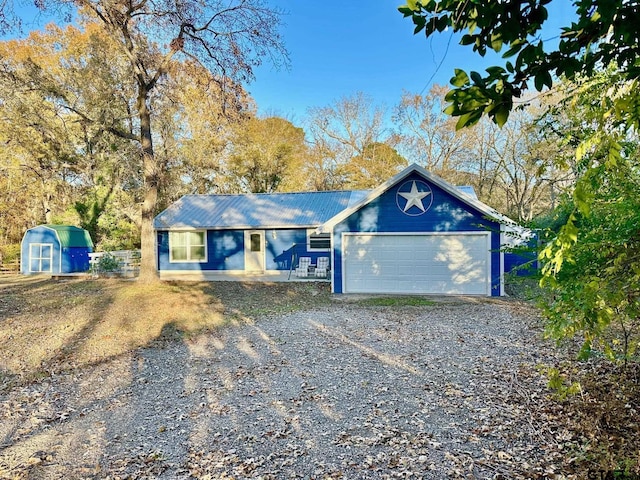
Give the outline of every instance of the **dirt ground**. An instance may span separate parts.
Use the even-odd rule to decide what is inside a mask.
[[[312,284],[245,284],[233,282],[141,286],[117,281],[56,282],[35,280],[0,283],[0,479],[86,479],[364,478],[582,478],[575,466],[586,453],[583,433],[567,421],[567,403],[558,401],[547,387],[546,366],[561,366],[566,354],[544,340],[536,309],[512,299],[463,298],[395,299],[391,302],[361,297],[333,297],[325,287]]]

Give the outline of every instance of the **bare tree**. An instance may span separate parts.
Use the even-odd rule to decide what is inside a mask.
[[[465,146],[465,131],[455,131],[455,121],[443,113],[446,105],[444,97],[448,89],[442,86],[434,85],[427,95],[404,93],[400,102],[394,111],[393,120],[402,133],[398,135],[400,152],[411,161],[422,165],[428,170],[444,178],[450,179],[451,175],[460,169],[461,160],[461,153]]]

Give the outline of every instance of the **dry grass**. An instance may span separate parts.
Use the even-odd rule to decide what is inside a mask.
[[[0,388],[14,380],[27,380],[69,369],[98,363],[138,348],[159,342],[169,341],[214,330],[232,322],[247,322],[257,315],[284,313],[328,301],[328,286],[308,283],[266,284],[234,282],[165,283],[145,284],[120,280],[73,280],[63,281],[15,276],[0,277]]]

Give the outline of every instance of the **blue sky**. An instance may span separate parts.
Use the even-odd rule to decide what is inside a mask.
[[[390,108],[398,103],[404,90],[413,93],[426,92],[432,83],[447,85],[455,67],[467,70],[482,70],[496,62],[496,55],[483,59],[472,52],[471,48],[458,45],[459,39],[448,32],[426,39],[424,33],[413,35],[413,23],[396,10],[402,1],[376,0],[369,2],[346,2],[342,0],[325,0],[321,2],[305,2],[298,0],[270,0],[270,4],[288,12],[282,32],[283,39],[290,53],[291,65],[289,69],[277,71],[267,63],[256,71],[256,80],[247,87],[257,104],[261,114],[278,114],[298,124],[303,120],[309,107],[323,107],[334,103],[341,98],[362,92],[370,96],[376,104]],[[571,12],[569,2],[561,2],[565,5],[554,5],[550,18],[556,24],[566,21]]]
[[[473,53],[471,48],[458,45],[459,37],[446,32],[427,39],[423,33],[413,35],[413,23],[396,10],[403,0],[375,0],[368,2],[358,2],[339,0],[324,0],[320,2],[304,2],[300,0],[267,0],[269,5],[280,8],[286,12],[281,33],[291,59],[290,69],[275,70],[268,62],[255,71],[256,80],[246,87],[256,101],[260,115],[277,114],[299,125],[304,120],[310,107],[323,107],[360,92],[370,96],[376,105],[390,109],[399,103],[403,91],[414,93],[425,93],[434,82],[447,86],[455,68],[482,71],[487,67],[501,61],[500,56],[488,54],[484,59]],[[571,0],[555,0],[549,5],[551,26],[545,34],[545,39],[558,35],[557,26],[567,24],[572,14]],[[38,28],[43,19],[39,17],[34,23],[26,21],[25,29]],[[34,9],[21,6],[22,13]]]

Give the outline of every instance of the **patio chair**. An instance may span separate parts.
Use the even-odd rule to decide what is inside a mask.
[[[315,271],[315,276],[317,277],[326,278],[328,273],[329,263],[329,257],[319,257],[317,260],[317,265]]]
[[[311,264],[311,257],[300,257],[299,260],[298,265],[295,271],[297,277],[308,277],[309,268]]]

